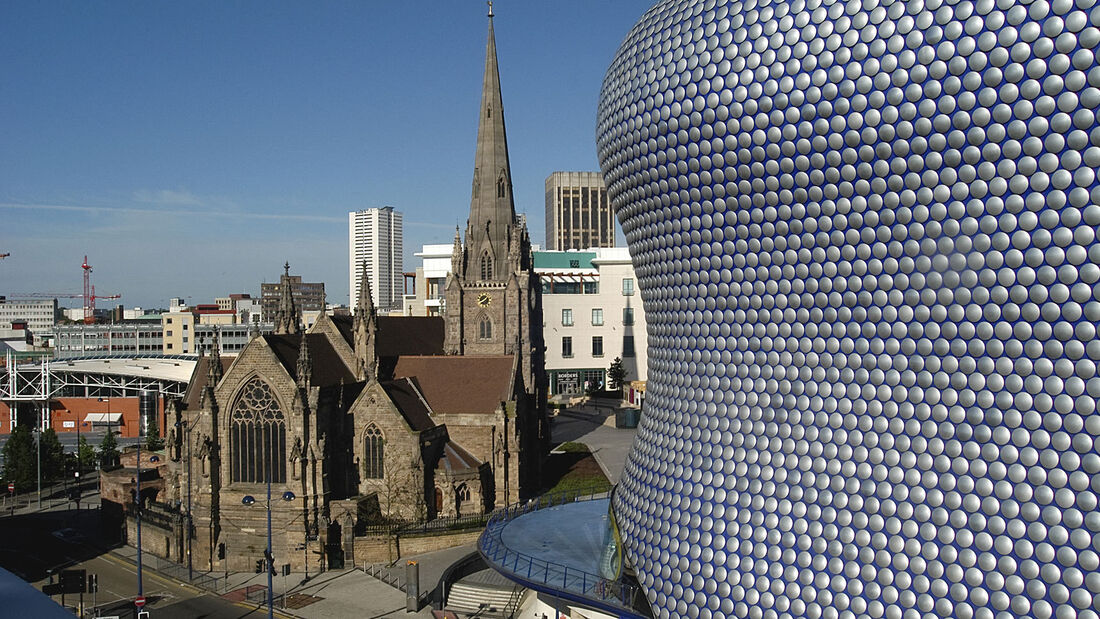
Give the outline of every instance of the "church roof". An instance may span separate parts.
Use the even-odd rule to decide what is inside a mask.
[[[325,386],[341,382],[355,382],[355,376],[331,345],[327,337],[322,334],[306,334],[313,370],[310,382],[315,386]],[[300,334],[289,335],[262,335],[266,342],[285,369],[293,378],[297,379],[297,364],[302,337]]]
[[[389,357],[407,355],[444,355],[443,347],[445,331],[445,325],[442,317],[378,316],[377,353],[379,357]]]
[[[512,400],[513,376],[515,359],[514,355],[485,355],[481,356],[408,356],[399,358],[394,373],[394,377],[415,377],[422,393],[434,412],[438,414],[459,413],[490,413],[497,409],[502,401]]]
[[[415,380],[410,377],[379,383],[412,429],[418,432],[433,428],[436,424],[431,418],[431,412],[417,387]]]
[[[211,358],[207,356],[202,356],[197,360],[190,380],[184,394],[183,401],[186,410],[198,410],[201,406],[201,398],[205,387],[207,386],[209,378],[209,366]],[[220,358],[223,376],[235,359],[235,357],[228,357],[226,358]]]
[[[443,456],[438,465],[452,474],[477,470],[482,463],[459,444],[453,441],[448,441],[444,448]]]

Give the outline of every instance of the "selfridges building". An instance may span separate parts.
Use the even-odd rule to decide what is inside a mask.
[[[1099,339],[1100,107],[1100,10],[1093,0],[862,1],[668,0],[651,8],[626,38],[604,80],[597,127],[600,163],[635,263],[649,327],[650,378],[644,419],[613,504],[627,556],[659,617],[1019,617],[1096,618],[1100,597]]]

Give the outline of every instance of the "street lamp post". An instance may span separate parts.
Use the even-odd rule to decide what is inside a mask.
[[[265,553],[265,568],[267,572],[267,600],[268,618],[273,619],[273,579],[274,561],[272,551],[271,479],[271,471],[269,466],[267,473],[267,498],[266,502],[267,518],[267,547]],[[250,506],[257,502],[251,495],[247,495],[242,498],[243,505]],[[294,500],[295,496],[292,491],[285,491],[281,499],[288,502]]]
[[[41,471],[41,450],[40,445],[41,429],[40,427],[36,427],[34,432],[35,438],[37,457],[37,483],[38,505],[38,510],[41,511],[42,507],[42,494]]]
[[[142,578],[143,572],[142,556],[141,521],[142,504],[140,479],[141,475],[141,451],[140,430],[137,445],[137,471],[135,479],[136,490],[135,495],[136,537],[136,543],[137,553],[136,557],[137,573],[137,597],[143,597],[143,582]]]
[[[109,395],[107,398],[99,397],[96,401],[102,402],[106,402],[107,412],[106,411],[107,434],[112,434],[113,431],[111,417],[111,409],[110,411],[111,401]],[[102,458],[102,452],[99,457]],[[94,428],[94,421],[93,423],[93,430]]]

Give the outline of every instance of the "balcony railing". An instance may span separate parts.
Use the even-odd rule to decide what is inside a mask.
[[[599,575],[517,551],[507,546],[500,537],[506,525],[517,518],[535,511],[577,502],[610,499],[610,491],[597,494],[580,496],[575,493],[544,495],[526,503],[514,504],[493,514],[478,542],[479,551],[493,568],[510,578],[527,586],[559,595],[626,617],[649,618],[647,613],[635,604],[640,601],[645,602],[639,586],[623,579],[610,580]]]

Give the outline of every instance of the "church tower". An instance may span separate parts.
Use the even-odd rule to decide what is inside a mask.
[[[470,212],[465,233],[465,243],[461,243],[456,230],[452,270],[446,285],[447,316],[446,351],[451,354],[509,354],[516,352],[522,355],[525,385],[531,391],[537,382],[531,361],[534,331],[538,324],[538,355],[541,359],[541,319],[536,321],[534,314],[538,311],[537,282],[532,269],[530,241],[526,227],[515,214],[492,11],[490,2],[488,35],[471,195]],[[540,361],[537,372],[542,372]]]
[[[471,194],[470,211],[463,244],[457,229],[453,248],[452,269],[445,286],[446,318],[445,352],[455,355],[489,355],[516,354],[519,358],[519,371],[532,416],[545,417],[546,383],[543,356],[541,301],[538,279],[534,272],[530,240],[526,225],[515,213],[493,21],[492,3],[489,2],[487,45]],[[541,437],[544,433],[543,423],[531,423],[532,435]]]

